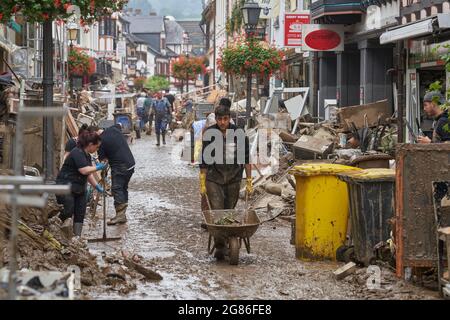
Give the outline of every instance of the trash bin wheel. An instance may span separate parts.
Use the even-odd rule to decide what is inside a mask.
[[[238,265],[239,259],[239,240],[237,237],[233,237],[229,239],[229,253],[230,265]]]

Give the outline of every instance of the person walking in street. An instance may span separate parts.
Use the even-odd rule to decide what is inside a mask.
[[[141,133],[144,128],[145,123],[144,120],[145,116],[144,105],[147,98],[147,96],[145,92],[141,92],[140,95],[141,96],[137,99],[136,108],[136,113],[139,119],[139,129]],[[140,137],[140,133],[138,137],[139,139]]]
[[[231,115],[230,108],[226,105],[220,105],[214,110],[216,123],[206,129],[203,135],[202,154],[200,165],[200,193],[208,200],[212,210],[234,209],[237,203],[244,169],[247,177],[246,191],[248,196],[253,192],[252,171],[252,166],[249,160],[249,142],[243,129],[239,129],[236,125],[231,124]],[[215,258],[222,259],[225,254],[226,240],[223,238],[215,238]],[[223,150],[223,158],[216,154],[216,150]]]
[[[101,162],[93,167],[90,154],[97,152],[101,143],[101,137],[95,132],[84,131],[78,138],[76,147],[70,152],[63,165],[56,179],[56,184],[71,184],[71,194],[63,196],[58,196],[58,203],[64,205],[64,210],[59,216],[63,223],[63,228],[67,228],[67,222],[69,218],[73,218],[73,235],[80,237],[82,233],[83,224],[87,205],[86,189],[88,181],[98,192],[104,193],[104,191],[100,184],[97,183],[93,175],[94,172],[105,169],[107,165]]]
[[[155,118],[155,130],[157,141],[157,146],[160,146],[160,139],[162,135],[162,140],[164,145],[166,144],[165,137],[168,124],[170,120],[171,112],[170,104],[168,100],[160,95],[158,95],[158,99],[154,102],[153,106]]]
[[[429,137],[423,136],[417,136],[418,143],[424,144],[445,142],[450,140],[450,125],[448,121],[448,110],[439,107],[445,103],[445,98],[440,92],[436,91],[432,91],[425,94],[424,99],[424,106],[423,104],[424,111],[428,116],[434,118],[433,131],[433,135],[431,140]]]
[[[148,95],[144,103],[144,110],[145,118],[144,127],[147,122],[148,124],[148,128],[146,133],[147,135],[151,135],[153,123],[154,114],[153,111],[153,102],[154,104],[153,98],[149,95]]]
[[[128,205],[128,186],[131,178],[134,173],[135,164],[135,160],[125,137],[121,130],[120,124],[116,124],[102,131],[97,129],[102,141],[102,143],[98,151],[98,156],[100,161],[108,160],[109,165],[111,168],[111,175],[112,183],[111,190],[114,200],[114,205],[116,214],[115,217],[108,221],[108,225],[123,224],[127,222],[126,212]]]

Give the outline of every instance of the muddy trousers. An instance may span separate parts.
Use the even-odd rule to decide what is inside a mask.
[[[128,203],[128,188],[129,182],[134,172],[134,169],[128,170],[124,168],[114,168],[113,166],[111,175],[112,181],[112,185],[111,189],[114,199],[114,206],[116,207],[121,204]]]
[[[85,193],[81,194],[76,194],[72,193],[64,196],[58,196],[58,203],[63,204],[64,206],[64,210],[59,216],[63,223],[67,219],[73,217],[73,223],[83,223],[86,212],[87,202],[87,198]]]
[[[236,205],[239,198],[240,182],[222,185],[207,180],[206,185],[207,193],[212,210],[234,209]],[[216,249],[215,255],[217,259],[222,259],[225,253],[226,247],[226,240],[223,238],[215,237],[214,241]]]
[[[167,120],[165,119],[156,119],[155,124],[155,133],[158,135],[163,134],[161,135],[165,135],[167,126]]]

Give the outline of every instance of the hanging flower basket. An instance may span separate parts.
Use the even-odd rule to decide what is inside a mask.
[[[181,56],[174,62],[172,75],[176,78],[185,80],[185,79],[189,78],[189,80],[195,80],[199,74],[206,74],[206,67],[204,63],[205,57],[189,57]]]
[[[93,58],[91,58],[79,48],[74,48],[69,51],[68,62],[69,74],[73,76],[82,76],[92,74],[92,69],[96,67],[92,65]]]
[[[14,15],[21,14],[29,22],[43,22],[47,20],[61,19],[63,20],[67,19],[70,15],[67,11],[71,12],[70,6],[77,6],[80,10],[81,17],[85,23],[89,24],[95,21],[100,17],[105,15],[109,15],[113,12],[120,12],[127,0],[32,0],[0,0],[0,22],[8,22]]]
[[[284,57],[284,52],[264,42],[259,41],[250,36],[250,39],[236,38],[234,43],[229,45],[221,51],[217,60],[219,70],[232,75],[242,75],[255,74],[263,76],[270,76],[275,72],[283,69],[284,65],[283,61]]]

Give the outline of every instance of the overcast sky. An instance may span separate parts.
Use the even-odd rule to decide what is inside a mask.
[[[127,7],[135,9],[141,9],[144,14],[148,14],[152,9],[158,13],[158,15],[169,15],[174,16],[177,20],[188,19],[200,19],[202,10],[202,0],[129,0]]]

